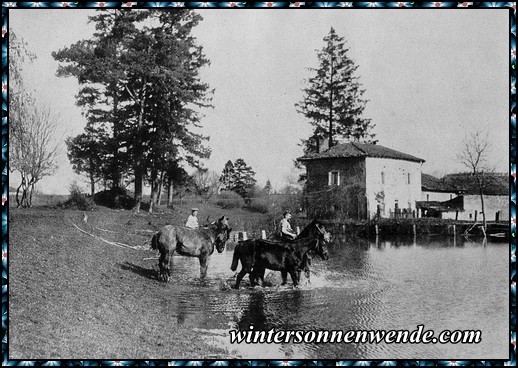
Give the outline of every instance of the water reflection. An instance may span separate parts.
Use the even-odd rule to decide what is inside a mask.
[[[229,290],[227,286],[233,282],[230,266],[232,255],[230,250],[212,257],[207,283],[202,284],[197,280],[199,267],[194,260],[183,257],[176,258],[174,274],[183,279],[180,286],[164,303],[164,309],[173,310],[179,324],[192,326],[207,334],[213,333],[219,336],[218,343],[245,358],[291,359],[304,358],[333,359],[461,359],[497,359],[508,358],[508,246],[504,243],[489,243],[467,241],[461,238],[411,238],[365,240],[361,239],[337,238],[328,248],[330,258],[327,262],[316,258],[313,263],[311,283],[298,289],[278,286],[280,278],[272,278],[274,286],[269,288]],[[230,345],[228,335],[230,329],[249,330],[251,325],[256,330],[291,330],[414,329],[420,324],[437,332],[447,329],[481,329],[482,343],[475,345],[457,344],[437,345],[306,344],[238,344]]]

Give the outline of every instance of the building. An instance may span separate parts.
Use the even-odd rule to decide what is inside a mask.
[[[421,201],[438,201],[440,202],[452,200],[463,193],[464,189],[460,188],[452,183],[451,182],[447,182],[443,179],[440,179],[428,174],[423,173],[421,177],[421,184],[422,192]]]
[[[484,208],[486,215],[486,221],[492,221],[509,220],[509,209],[510,205],[509,190],[509,175],[506,173],[483,173],[481,176],[483,183],[483,187]],[[482,221],[482,207],[479,189],[476,179],[471,173],[458,173],[446,175],[442,180],[448,185],[463,188],[463,211],[458,214],[457,220]],[[443,214],[443,218],[453,218],[453,213]]]
[[[422,201],[418,202],[417,206],[420,210],[423,216],[472,221],[482,221],[482,207],[479,188],[475,178],[471,173],[457,173],[447,175],[440,179],[423,173],[422,180]],[[486,221],[509,220],[509,201],[507,175],[503,173],[486,173],[483,178],[484,182],[484,209],[486,213]]]
[[[306,193],[308,214],[319,215],[333,213],[339,213],[348,217],[362,219],[371,218],[377,215],[381,217],[391,217],[395,215],[408,216],[416,216],[416,202],[421,200],[421,166],[425,160],[379,145],[352,142],[337,145],[322,152],[309,154],[298,159],[306,166]]]

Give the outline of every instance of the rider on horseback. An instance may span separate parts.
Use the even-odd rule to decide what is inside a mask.
[[[198,208],[192,208],[191,213],[191,214],[188,218],[185,226],[193,229],[197,229],[199,227],[197,215],[198,213]]]
[[[281,238],[284,240],[293,240],[298,235],[293,232],[293,231],[289,222],[291,218],[291,213],[287,211],[283,213],[283,218],[280,223],[281,234]]]

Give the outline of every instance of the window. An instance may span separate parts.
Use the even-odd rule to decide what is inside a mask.
[[[385,184],[385,174],[382,170],[381,175],[381,183],[384,184]]]
[[[407,173],[407,184],[411,184],[410,173]]]
[[[427,198],[426,201],[429,201],[429,194],[427,194],[426,197]]]
[[[336,186],[340,185],[340,175],[339,171],[331,171],[330,173],[329,171],[328,181],[328,185],[333,186],[331,185]]]

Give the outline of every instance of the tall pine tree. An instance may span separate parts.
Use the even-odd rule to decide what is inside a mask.
[[[234,166],[235,173],[234,177],[234,181],[232,190],[238,193],[243,197],[247,197],[253,188],[256,183],[256,179],[254,178],[255,172],[246,163],[243,159],[240,158],[235,161]]]
[[[219,180],[222,184],[222,189],[225,190],[232,190],[232,189],[234,185],[234,180],[235,174],[234,165],[231,160],[228,160],[223,170]]]
[[[135,211],[139,211],[142,198],[143,181],[146,177],[151,184],[153,203],[157,198],[157,194],[171,161],[183,161],[194,167],[199,166],[199,159],[209,157],[211,151],[202,144],[209,138],[192,131],[192,127],[201,127],[200,108],[211,106],[209,86],[200,80],[198,70],[209,63],[190,31],[203,18],[188,9],[164,9],[162,10],[114,10],[104,11],[90,19],[95,23],[97,31],[93,40],[81,41],[52,55],[62,63],[57,73],[66,76],[75,76],[83,86],[77,102],[86,104],[88,116],[94,116],[97,122],[102,119],[111,129],[113,160],[116,164],[114,170],[122,166],[121,159],[123,151],[126,164],[131,164],[135,191]],[[114,182],[118,175],[114,174]]]
[[[330,147],[340,140],[350,140],[374,143],[374,134],[370,132],[374,126],[370,120],[362,117],[367,101],[362,98],[364,92],[355,73],[358,67],[347,55],[349,50],[345,46],[344,38],[338,36],[332,27],[330,31],[324,39],[325,46],[317,53],[319,68],[309,68],[314,74],[307,82],[307,87],[303,89],[304,97],[302,101],[296,104],[297,111],[305,116],[314,128],[312,136],[302,141],[305,153],[315,152],[319,149],[319,144],[322,139],[328,138]]]

